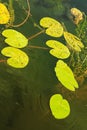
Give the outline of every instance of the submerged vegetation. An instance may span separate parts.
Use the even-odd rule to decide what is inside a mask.
[[[17,27],[23,26],[28,19],[28,18],[32,17],[31,13],[30,12],[30,4],[28,0],[26,1],[27,3],[28,10],[25,12],[27,12],[27,16],[25,18],[22,22],[18,24],[14,24],[15,18],[15,13],[12,0],[9,0],[9,3],[0,3],[0,24],[5,26],[3,31],[1,32],[3,37],[5,38],[5,43],[9,44],[7,45],[9,46],[5,47],[1,50],[1,54],[8,58],[2,59],[1,58],[0,62],[5,62],[10,66],[16,68],[23,68],[27,66],[30,60],[29,56],[23,51],[21,49],[26,47],[29,46],[28,43],[30,40],[38,36],[43,33],[47,35],[51,36],[51,40],[46,40],[46,45],[51,48],[49,52],[52,56],[56,57],[58,60],[54,69],[56,77],[61,83],[64,87],[71,91],[77,91],[75,90],[79,88],[79,80],[78,80],[81,75],[84,79],[87,75],[87,52],[86,54],[87,46],[86,47],[87,39],[87,16],[83,13],[77,9],[72,9],[71,12],[75,17],[73,21],[76,26],[76,34],[72,34],[71,32],[66,31],[65,26],[65,25],[54,19],[50,17],[44,17],[40,19],[40,25],[34,22],[34,26],[35,26],[41,30],[37,33],[27,38],[20,32],[15,30],[14,28]],[[53,115],[56,119],[62,119],[67,117],[70,113],[70,106],[67,100],[63,98],[61,94],[55,94],[50,97],[50,101],[49,103],[51,111]],[[56,39],[61,37],[64,39],[65,43],[63,43],[57,40],[52,39],[52,37]],[[60,8],[64,9],[62,3],[56,8]],[[40,48],[44,49],[43,47],[35,46],[32,47],[36,48]],[[60,0],[58,1],[61,2]]]

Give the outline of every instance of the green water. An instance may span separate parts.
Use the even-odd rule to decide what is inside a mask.
[[[5,63],[0,63],[0,130],[86,130],[87,128],[87,86],[86,84],[75,93],[72,93],[67,91],[64,93],[61,88],[58,88],[58,81],[55,75],[54,69],[57,59],[50,55],[48,50],[42,49],[32,48],[28,48],[28,47],[24,49],[23,49],[28,55],[30,57],[30,61],[28,66],[23,69],[15,69],[9,66]],[[71,114],[65,119],[60,120],[56,120],[51,114],[51,112],[49,108],[49,100],[50,96],[54,94],[59,92],[62,93],[65,98],[69,101],[71,108]],[[36,22],[38,22],[39,21],[41,17],[46,16],[46,14],[55,18],[55,17],[63,20],[68,27],[68,28],[73,30],[73,25],[65,15],[61,17],[53,13],[53,14],[49,12],[48,8],[45,8],[45,4],[42,8],[42,3],[38,4],[36,4],[38,0],[32,0],[34,1],[30,1],[31,5],[31,13]],[[39,31],[37,28],[33,27],[33,24],[30,18],[22,27],[18,28],[14,28],[22,33],[27,37],[28,37],[34,34]],[[51,39],[52,38],[45,35],[44,33],[36,38],[31,40],[29,43],[30,45],[46,47],[45,42],[47,39]],[[76,6],[81,7],[81,4],[83,4],[82,8],[86,8],[85,1],[85,0],[79,3],[74,0],[74,1],[69,3],[71,7],[72,6]],[[20,22],[20,17],[22,21],[23,17],[24,19],[24,14],[20,13],[18,6],[14,8],[18,8],[18,13],[16,12],[18,18],[16,22]],[[5,46],[4,43],[0,45],[1,47]],[[26,9],[26,3],[24,6],[25,6]],[[2,58],[1,54],[0,58]],[[21,2],[20,0],[18,1]]]

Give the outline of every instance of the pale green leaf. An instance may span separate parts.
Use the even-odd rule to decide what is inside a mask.
[[[63,119],[67,117],[70,113],[70,108],[69,104],[67,100],[63,99],[62,95],[58,94],[53,94],[55,95],[51,96],[50,101],[50,108],[53,116],[57,119]]]
[[[72,91],[75,91],[75,88],[78,88],[78,84],[74,77],[74,75],[72,71],[68,65],[64,62],[61,60],[59,60],[56,65],[55,69],[56,75],[58,79],[64,86],[65,87],[68,89]]]
[[[71,48],[76,51],[81,51],[82,48],[84,48],[84,46],[80,39],[76,36],[68,32],[64,32],[64,37],[66,41]]]
[[[64,59],[69,57],[70,55],[69,49],[64,45],[62,45],[64,44],[60,42],[55,40],[48,40],[46,43],[46,45],[52,48],[54,48],[50,50],[50,54],[58,58]]]
[[[16,48],[12,47],[5,47],[5,48],[1,50],[1,52],[4,56],[11,57],[7,59],[7,64],[8,64],[13,67],[16,68],[23,68],[28,64],[29,60],[29,58],[26,53]]]
[[[45,28],[48,28],[46,30],[46,34],[47,34],[54,37],[61,37],[63,34],[63,28],[61,24],[56,20],[52,18],[48,17],[43,17],[40,21],[40,25]]]
[[[23,47],[27,46],[28,42],[28,39],[21,33],[15,30],[11,29],[5,29],[2,33],[2,35],[6,37],[5,42],[9,45],[13,47],[19,48],[23,48]]]

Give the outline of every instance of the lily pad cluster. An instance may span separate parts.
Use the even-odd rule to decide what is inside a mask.
[[[29,58],[27,54],[18,48],[25,48],[23,47],[27,46],[28,42],[28,39],[21,33],[15,30],[11,29],[5,29],[2,33],[2,35],[6,37],[5,42],[6,43],[10,46],[8,47],[6,47],[1,50],[1,52],[4,56],[9,57],[7,60],[7,64],[15,68],[23,68],[28,64],[29,60]]]
[[[62,43],[56,40],[50,40],[46,41],[46,45],[52,48],[49,52],[52,55],[57,58],[58,58],[58,60],[54,69],[56,74],[56,76],[63,86],[71,91],[75,91],[75,89],[79,88],[78,84],[71,69],[63,60],[64,59],[68,58],[70,55],[70,49],[74,50],[72,51],[80,52],[83,47],[84,49],[84,46],[80,39],[76,36],[69,32],[65,31],[64,30],[62,24],[58,21],[52,18],[48,17],[45,17],[40,20],[40,25],[46,29],[45,33],[48,35],[50,35],[52,37],[59,37],[63,36],[66,42],[66,45],[63,44],[65,43]],[[69,104],[67,100],[63,100],[62,95],[58,94],[54,94],[50,99],[50,108],[53,116],[58,119],[62,119],[66,117],[70,114],[70,108]]]

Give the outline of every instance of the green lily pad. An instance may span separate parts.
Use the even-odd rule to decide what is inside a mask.
[[[63,99],[62,95],[58,94],[54,94],[50,99],[50,108],[53,116],[57,119],[63,119],[67,117],[70,113],[70,108],[69,104],[67,100]]]
[[[64,62],[61,60],[59,60],[56,65],[55,69],[56,75],[58,79],[64,86],[65,87],[68,89],[72,91],[74,91],[76,90],[74,89],[79,87],[77,82],[74,77],[73,73],[69,66]]]
[[[1,50],[1,52],[4,56],[11,57],[7,59],[7,64],[15,68],[23,68],[28,64],[29,60],[29,58],[26,53],[16,48],[12,47],[5,47],[5,48]]]
[[[83,49],[84,47],[84,46],[80,39],[76,36],[68,32],[64,32],[64,37],[69,46],[74,50],[80,52],[82,47]]]
[[[46,45],[52,48],[54,48],[50,50],[50,54],[58,58],[64,59],[69,57],[70,56],[70,52],[68,48],[64,45],[62,45],[64,44],[60,42],[55,40],[48,40],[46,43]]]
[[[0,24],[7,24],[9,22],[10,18],[10,14],[6,6],[2,3],[0,3]]]
[[[63,34],[63,28],[61,24],[56,20],[52,18],[48,17],[43,17],[40,21],[40,25],[45,28],[48,28],[46,30],[46,34],[47,34],[53,37],[61,37]]]
[[[23,47],[27,46],[28,42],[28,39],[21,33],[15,30],[11,29],[5,29],[2,33],[2,35],[6,37],[5,42],[9,45],[13,47],[19,48],[23,48]]]

